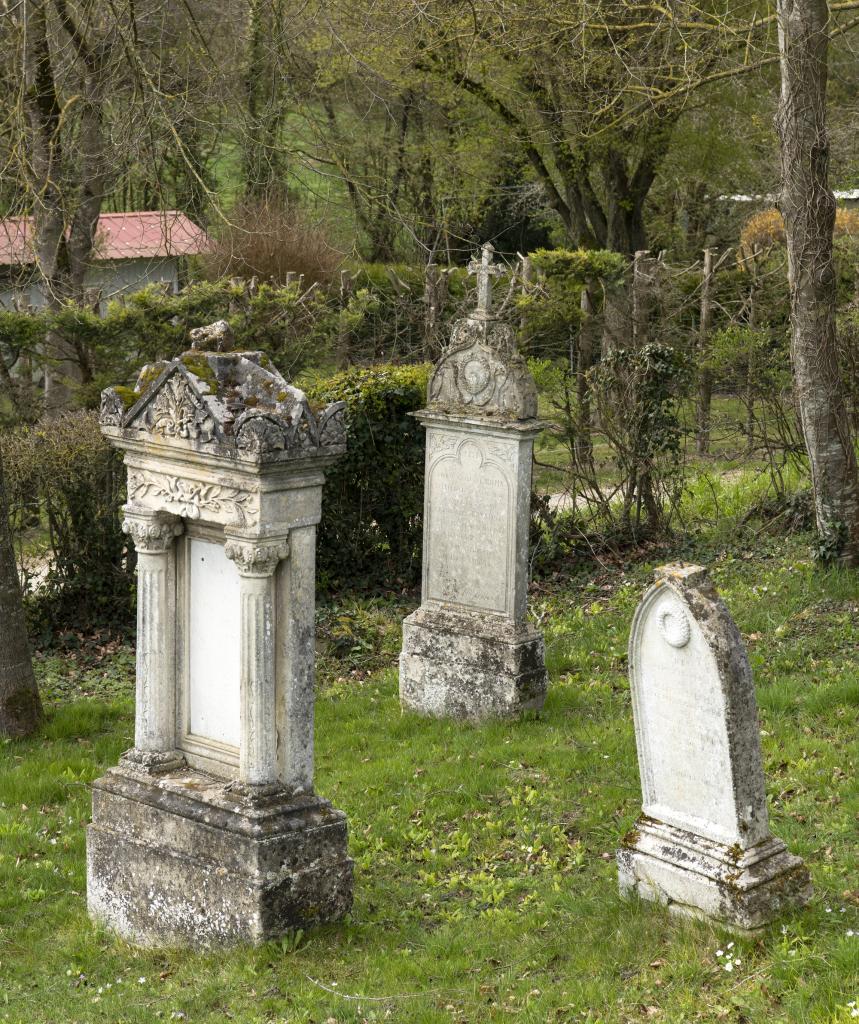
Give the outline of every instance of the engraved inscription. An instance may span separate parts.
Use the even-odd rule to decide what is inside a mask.
[[[488,455],[484,441],[468,439],[459,443],[454,451],[448,452],[446,446],[431,444],[431,451],[440,453],[431,466],[428,481],[428,562],[426,572],[426,598],[438,602],[499,613],[509,613],[510,560],[512,545],[511,528],[513,520],[512,489],[504,469]]]

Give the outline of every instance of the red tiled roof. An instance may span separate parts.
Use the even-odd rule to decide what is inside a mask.
[[[102,214],[98,221],[95,258],[99,260],[111,260],[145,258],[162,258],[196,254],[209,250],[210,241],[205,231],[179,211],[147,211]],[[0,266],[35,263],[32,246],[32,217],[0,218]]]

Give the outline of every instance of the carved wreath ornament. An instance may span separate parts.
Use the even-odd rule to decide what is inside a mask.
[[[657,616],[657,623],[660,633],[665,641],[672,647],[681,648],[687,645],[691,637],[691,628],[688,616],[684,609],[676,602],[668,607],[661,610]]]
[[[253,506],[253,494],[238,488],[217,484],[210,484],[169,476],[139,472],[129,474],[128,485],[128,500],[133,501],[146,497],[153,497],[161,500],[180,516],[193,520],[201,519],[204,512],[217,516],[227,514],[235,524],[246,525],[256,520],[257,516]]]

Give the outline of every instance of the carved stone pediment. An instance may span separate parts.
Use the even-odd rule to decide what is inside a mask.
[[[457,322],[454,326],[450,344],[435,367],[428,384],[428,406],[431,410],[518,420],[531,419],[537,416],[537,390],[524,358],[516,351],[513,329],[509,325],[484,317],[471,317]]]
[[[179,439],[206,443],[221,436],[221,432],[213,414],[192,376],[179,360],[170,364],[139,401],[134,404],[123,421],[123,426],[132,429],[143,429],[158,437],[166,439]]]
[[[143,367],[134,388],[108,388],[102,393],[100,424],[111,437],[131,439],[143,436],[154,443],[193,449],[259,463],[326,454],[341,454],[345,449],[344,403],[334,403],[315,415],[302,391],[289,384],[262,352],[227,352],[228,325],[225,321],[191,332],[197,345],[221,339],[217,351],[202,351],[195,347],[175,359]]]

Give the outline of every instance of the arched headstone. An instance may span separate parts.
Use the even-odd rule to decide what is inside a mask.
[[[641,818],[618,852],[620,889],[664,903],[673,911],[711,918],[741,931],[753,931],[765,925],[785,907],[807,902],[812,888],[803,862],[770,834],[763,775],[757,710],[751,669],[741,635],[704,568],[697,566],[665,566],[656,571],[656,581],[639,604],[632,626],[629,653],[631,691],[643,800]]]

